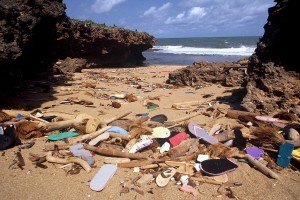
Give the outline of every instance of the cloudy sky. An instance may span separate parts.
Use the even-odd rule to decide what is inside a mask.
[[[158,38],[200,37],[231,36],[262,36],[264,32],[263,26],[267,22],[268,12],[268,8],[275,5],[274,0],[171,0],[167,1],[163,0],[85,0],[83,1],[63,0],[67,7],[66,11],[68,16],[75,19],[85,20],[88,19],[98,23],[104,23],[109,26],[114,25],[128,29],[148,32]]]

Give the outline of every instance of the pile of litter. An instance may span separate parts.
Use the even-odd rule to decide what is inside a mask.
[[[204,183],[218,185],[217,196],[225,195],[238,198],[231,188],[243,186],[241,182],[233,182],[229,180],[227,174],[232,173],[239,167],[239,162],[246,162],[270,178],[279,179],[278,172],[288,167],[296,169],[290,161],[300,162],[299,113],[296,109],[292,109],[287,112],[281,112],[271,116],[262,116],[256,113],[234,110],[222,110],[217,103],[197,110],[194,114],[170,122],[167,115],[161,114],[152,116],[147,113],[142,113],[132,116],[131,111],[109,119],[91,116],[83,113],[78,115],[71,119],[65,119],[61,116],[49,116],[39,111],[34,111],[30,113],[14,113],[9,110],[0,110],[0,150],[4,151],[10,148],[17,147],[16,157],[10,167],[24,168],[25,162],[22,153],[23,149],[28,149],[35,145],[34,138],[47,137],[44,147],[39,153],[30,153],[29,160],[37,166],[46,169],[48,163],[56,163],[61,165],[58,170],[66,170],[69,175],[79,174],[82,168],[88,173],[92,171],[98,171],[90,182],[89,187],[94,191],[100,191],[104,190],[108,182],[112,179],[119,168],[129,168],[142,173],[142,176],[130,182],[123,181],[120,190],[120,195],[134,191],[142,195],[149,190],[149,185],[154,184],[159,188],[166,187],[171,181],[179,185],[179,190],[197,197],[200,193],[197,189],[197,184]],[[216,123],[211,127],[205,127],[192,119],[200,115],[210,116]],[[236,120],[238,126],[233,127],[229,124],[218,123],[219,117],[225,117]],[[197,105],[197,102],[188,102],[180,104],[173,104],[172,107],[176,109],[183,109],[191,105]],[[102,156],[104,161],[103,166],[97,166],[95,156]]]

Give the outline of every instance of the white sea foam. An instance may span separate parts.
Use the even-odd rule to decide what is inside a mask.
[[[255,50],[255,47],[239,46],[241,47],[235,48],[206,48],[194,47],[174,46],[154,46],[153,49],[155,52],[160,53],[180,54],[199,55],[214,55],[233,56],[249,56],[253,54]]]

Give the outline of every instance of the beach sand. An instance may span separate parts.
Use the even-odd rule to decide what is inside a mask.
[[[60,115],[71,118],[79,114],[84,113],[106,119],[128,112],[133,112],[125,118],[136,119],[136,114],[149,113],[149,117],[164,113],[170,121],[182,118],[194,114],[195,106],[188,110],[182,110],[170,109],[173,103],[192,101],[197,101],[205,107],[216,101],[216,97],[230,96],[232,88],[227,88],[217,84],[208,84],[205,88],[179,87],[160,87],[164,86],[170,72],[185,66],[150,66],[146,67],[124,68],[85,69],[82,73],[75,73],[72,80],[60,85],[54,86],[53,100],[45,101],[36,108],[43,111],[45,116],[52,114]],[[0,186],[0,199],[67,199],[77,200],[90,199],[150,199],[154,200],[171,199],[229,199],[226,195],[218,193],[219,186],[205,183],[195,186],[201,195],[194,197],[189,193],[185,193],[179,190],[179,186],[173,180],[165,188],[159,188],[154,181],[142,188],[144,195],[133,190],[121,194],[122,184],[129,183],[136,178],[142,175],[142,172],[135,172],[130,168],[118,168],[116,173],[101,192],[92,191],[89,186],[90,181],[103,164],[103,156],[96,154],[94,158],[97,166],[89,174],[82,169],[79,174],[70,175],[60,168],[61,164],[43,163],[49,168],[45,169],[38,168],[28,159],[29,153],[44,154],[43,149],[46,143],[46,137],[35,138],[35,146],[21,151],[25,161],[25,165],[23,170],[16,166],[9,167],[15,158],[16,147],[0,152],[0,175],[1,179]],[[245,162],[241,162],[236,159],[231,159],[239,166],[236,170],[227,174],[230,182],[238,182],[243,185],[232,188],[236,198],[250,200],[267,199],[300,199],[300,173],[290,168],[286,168],[278,172],[280,179],[276,180],[268,177]],[[215,119],[204,115],[200,115],[188,120],[200,124],[208,130],[214,123],[237,125],[238,122],[223,115]],[[121,104],[120,108],[110,107],[112,99],[104,99],[101,95],[110,95],[131,93],[137,96],[138,100],[134,102],[129,102],[118,100]],[[96,107],[88,107],[78,104],[60,104],[69,97],[78,97],[78,99],[85,99],[93,102]],[[159,96],[161,100],[151,100],[151,102],[158,104],[158,108],[150,111],[144,104],[149,96]],[[39,98],[47,99],[49,94],[34,92],[27,94],[27,98],[37,102]],[[96,88],[85,88],[80,84],[85,82],[90,83],[96,83]],[[232,109],[230,105],[221,103],[220,108],[226,113],[227,109]],[[98,97],[86,95],[93,90]],[[136,88],[135,84],[141,84],[141,89]],[[205,94],[211,94],[211,97],[203,98]],[[68,95],[65,93],[74,93]]]

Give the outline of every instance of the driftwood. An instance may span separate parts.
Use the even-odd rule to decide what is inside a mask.
[[[131,139],[130,135],[122,134],[113,132],[109,132],[110,137],[115,138],[119,138],[123,140],[129,141]]]
[[[116,117],[114,117],[107,121],[107,124],[113,123],[112,122],[122,118],[132,113],[133,112],[128,112],[126,113]]]
[[[226,116],[230,118],[237,119],[241,118],[239,117],[247,116],[251,116],[256,117],[254,116],[258,116],[261,114],[249,112],[236,110],[228,110]]]
[[[75,137],[70,139],[69,143],[72,144],[80,143],[81,142],[85,140],[89,140],[95,138],[110,128],[111,128],[111,126],[107,126],[103,128],[92,133],[79,136]]]
[[[118,167],[127,168],[139,167],[146,166],[154,164],[158,162],[158,160],[140,160],[136,161],[132,161],[123,163],[119,163],[118,166]]]
[[[171,124],[169,125],[174,124],[175,124],[186,121],[187,120],[202,114],[201,112],[198,112],[194,114],[193,115],[182,118],[175,120],[171,121],[167,121],[164,123],[169,124]]]
[[[194,181],[205,183],[207,183],[217,185],[222,185],[223,183],[218,181],[207,179],[200,178],[196,177],[191,177],[190,179]]]
[[[59,158],[52,156],[52,152],[48,152],[46,156],[46,159],[48,162],[55,163],[63,164],[76,163],[80,165],[88,172],[92,171],[91,170],[91,168],[87,162],[79,158],[75,157],[70,157],[65,159]]]
[[[93,139],[89,142],[90,143],[88,144],[93,146],[97,144],[101,141],[104,141],[110,138],[108,137],[110,136],[108,132],[106,132],[104,133],[99,135]]]
[[[190,106],[194,106],[204,103],[201,101],[189,101],[187,102],[173,103],[171,107],[172,108],[180,110],[189,109],[190,109]]]
[[[272,177],[270,178],[279,179],[279,176],[274,172],[270,169],[265,166],[257,160],[252,157],[251,155],[247,154],[243,156],[245,157],[243,158],[245,158],[260,171],[266,175]]]
[[[54,130],[58,130],[71,127],[75,127],[78,124],[83,124],[85,123],[87,119],[85,118],[77,118],[69,120],[68,120],[56,122],[46,123],[42,125],[41,124],[41,129],[46,132],[49,132]]]
[[[134,153],[122,152],[117,150],[111,149],[100,148],[92,146],[87,144],[83,144],[83,146],[85,149],[93,151],[98,153],[101,154],[110,156],[121,157],[129,158],[134,159],[146,159],[148,158],[148,154],[142,153]]]

